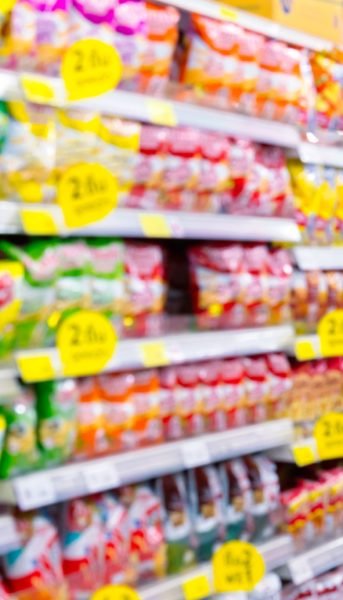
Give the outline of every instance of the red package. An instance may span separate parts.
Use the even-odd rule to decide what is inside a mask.
[[[167,192],[186,189],[191,190],[197,189],[200,171],[200,150],[201,134],[199,130],[191,129],[172,128],[168,130],[167,145],[167,151],[162,180],[162,189]],[[168,196],[165,201],[169,203]]]
[[[210,361],[199,366],[199,380],[201,389],[202,405],[203,413],[205,421],[205,427],[206,431],[224,431],[227,427],[227,415],[222,407],[220,377],[220,370],[221,364],[215,361]]]
[[[181,416],[183,427],[183,432],[185,437],[203,434],[205,426],[203,415],[203,409],[201,393],[201,388],[198,374],[199,370],[197,365],[186,365],[177,367],[177,386],[176,390],[177,398],[177,414]]]
[[[243,359],[245,374],[245,382],[247,398],[248,421],[251,423],[255,423],[264,422],[267,417],[267,406],[270,394],[267,365],[265,357],[255,357],[253,358],[247,358]]]
[[[267,272],[269,255],[267,247],[262,245],[258,245],[245,248],[244,257],[244,267],[243,288],[242,292],[246,315],[246,323],[262,326],[267,324],[270,320],[270,313],[267,301]]]
[[[148,187],[159,187],[161,183],[165,160],[166,144],[167,134],[166,129],[159,127],[147,125],[143,125],[141,130],[139,154],[137,154],[134,175],[134,180],[136,185],[142,185]]]
[[[161,416],[163,427],[163,437],[167,440],[175,440],[183,437],[183,428],[181,416],[178,412],[177,407],[177,394],[176,390],[177,384],[177,369],[174,367],[168,367],[159,371],[160,391],[160,404]]]
[[[130,526],[128,510],[117,500],[111,494],[103,494],[98,499],[97,504],[101,517],[103,527],[104,541],[104,583],[107,585],[115,585],[126,584],[134,580],[134,576],[132,572],[132,566],[130,563]]]
[[[292,385],[291,368],[288,358],[283,354],[271,354],[266,356],[266,360],[268,369],[269,393],[267,407],[267,418],[270,419],[281,418],[284,416],[288,406],[290,397],[290,392]]]
[[[162,422],[160,413],[159,380],[157,370],[151,368],[150,370],[142,371],[135,373],[134,378],[133,405],[134,414],[133,415],[133,430],[138,445],[143,445],[163,442]]]
[[[277,324],[289,321],[291,317],[290,310],[291,295],[292,275],[293,270],[288,252],[279,248],[278,250],[269,251],[267,266],[268,274],[266,279],[267,291],[267,301],[270,311],[270,323]]]
[[[226,414],[227,424],[230,429],[248,424],[248,416],[246,413],[246,397],[245,376],[243,360],[239,359],[229,359],[221,362],[219,367],[221,383],[221,401],[223,409]]]

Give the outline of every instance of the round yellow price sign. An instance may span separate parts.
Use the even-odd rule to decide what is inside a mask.
[[[97,96],[113,90],[118,84],[122,76],[122,63],[121,58],[117,50],[110,45],[102,41],[95,39],[85,39],[76,42],[70,46],[65,55],[62,64],[61,73],[70,100],[77,100]]]
[[[109,320],[102,315],[91,311],[83,310],[69,315],[60,325],[57,335],[57,345],[60,355],[63,367],[63,373],[67,376],[82,376],[94,374],[102,371],[114,353],[117,345],[117,335],[113,326]]]
[[[324,357],[328,357],[343,356],[343,310],[334,310],[325,315],[321,320],[318,326],[318,333],[320,340],[321,352]]]
[[[76,228],[85,226],[91,224],[100,220],[109,214],[117,205],[117,195],[118,189],[117,180],[108,169],[96,163],[81,163],[71,167],[63,174],[59,183],[58,190],[57,200],[62,209],[66,225],[71,228]]]
[[[318,450],[318,454],[321,460],[328,460],[338,458],[343,458],[343,414],[337,413],[328,413],[320,418],[315,425],[314,435],[317,443]]]
[[[216,592],[221,593],[248,592],[252,591],[255,587],[263,578],[265,574],[265,563],[263,558],[254,545],[241,541],[233,541],[225,544],[215,553],[212,561],[214,578],[214,585]]]
[[[139,594],[132,589],[126,586],[116,585],[109,585],[100,589],[92,595],[91,600],[140,600]]]

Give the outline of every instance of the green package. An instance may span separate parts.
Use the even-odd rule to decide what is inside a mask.
[[[57,304],[58,310],[62,311],[73,307],[78,308],[86,307],[89,303],[89,281],[90,259],[90,252],[85,241],[81,240],[65,240],[61,241],[57,249],[58,260],[59,264],[59,276],[56,280],[55,284]]]
[[[76,435],[76,426],[77,408],[79,396],[77,383],[72,378],[60,381],[52,381],[37,383],[35,387],[37,398],[37,415],[38,419],[37,430],[38,443],[41,451],[44,466],[61,463],[70,457],[73,453],[75,447]]]
[[[100,310],[110,318],[123,313],[124,299],[124,245],[120,240],[103,238],[103,239],[88,240],[88,244],[91,255],[90,283],[91,291],[91,304],[93,309]]]
[[[6,421],[6,431],[0,465],[0,478],[7,478],[32,469],[37,466],[39,455],[36,444],[36,413],[32,394],[28,390],[24,390],[15,398],[1,399],[0,412],[0,416]]]
[[[0,249],[5,256],[20,261],[24,268],[24,276],[21,287],[22,301],[20,313],[15,328],[15,343],[17,348],[23,348],[35,346],[43,346],[52,343],[55,319],[53,313],[56,303],[54,284],[59,275],[58,249],[58,241],[53,239],[39,239],[29,243],[23,248],[6,241],[0,241]]]

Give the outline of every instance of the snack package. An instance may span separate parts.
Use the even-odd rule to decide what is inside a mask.
[[[131,582],[133,577],[132,566],[130,563],[130,527],[128,511],[112,494],[102,494],[97,501],[97,506],[100,512],[104,538],[104,584],[109,585],[121,585]]]
[[[157,480],[157,490],[162,502],[164,511],[165,529],[165,537],[167,548],[167,574],[176,574],[183,571],[191,566],[195,564],[194,540],[193,538],[191,514],[184,476],[183,474],[178,474],[174,475],[167,475]]]
[[[56,250],[58,257],[58,264],[59,272],[55,282],[55,296],[56,304],[54,308],[60,312],[62,319],[64,313],[70,309],[77,308],[86,308],[89,304],[89,272],[91,257],[87,244],[81,240],[75,240],[73,239],[60,242]]]
[[[209,561],[217,547],[222,543],[224,534],[223,511],[223,491],[221,487],[217,470],[212,466],[206,467],[199,467],[188,472],[188,485],[193,521],[193,527],[196,537],[196,550],[197,562]]]
[[[166,549],[163,516],[163,511],[161,501],[148,485],[140,485],[136,487],[127,486],[120,489],[119,496],[121,502],[124,506],[128,507],[129,513],[131,537],[130,538],[130,554],[137,576],[139,582],[144,582],[153,579],[163,578],[166,574]]]
[[[100,311],[106,316],[112,320],[114,324],[120,326],[119,317],[123,313],[125,300],[124,281],[124,247],[122,242],[118,240],[108,240],[104,238],[87,241],[90,254],[90,300],[92,309]]]
[[[270,396],[267,364],[265,357],[253,357],[243,359],[245,375],[245,380],[247,403],[247,418],[249,423],[260,423],[265,421],[267,417],[267,408]]]
[[[15,320],[21,308],[22,284],[24,271],[22,266],[19,262],[1,260],[0,263],[0,357],[5,357],[13,348],[15,337]]]
[[[69,502],[65,508],[63,541],[62,545],[63,571],[69,587],[72,600],[78,600],[86,595],[90,595],[97,590],[104,580],[104,540],[99,511],[94,501],[90,499],[76,499]]]
[[[227,414],[224,408],[221,395],[222,390],[221,383],[221,372],[220,374],[221,363],[214,361],[212,361],[199,365],[199,381],[201,388],[202,410],[205,421],[205,430],[209,432],[212,431],[222,431],[226,429],[228,425],[227,418]]]
[[[38,443],[42,453],[42,458],[45,466],[56,463],[60,463],[71,457],[75,449],[76,435],[77,431],[76,420],[77,409],[79,398],[78,387],[75,380],[69,379],[59,381],[53,381],[37,383],[35,387],[37,416],[38,420],[37,425],[37,435]]]
[[[161,420],[159,396],[160,392],[158,374],[156,370],[151,369],[149,370],[141,371],[134,373],[134,382],[132,403],[133,405],[133,429],[137,445],[139,446],[161,442],[163,438],[162,422]]]
[[[251,539],[254,524],[251,516],[251,511],[253,500],[252,492],[246,466],[243,460],[236,459],[229,462],[222,463],[219,469],[222,487],[224,495],[224,509],[225,539],[226,541]]]
[[[34,468],[37,464],[39,456],[36,443],[36,433],[37,419],[33,401],[33,396],[29,389],[23,390],[14,398],[1,398],[0,403],[0,409],[1,421],[5,420],[6,424],[6,433],[0,463],[0,478],[7,478]]]
[[[305,548],[308,541],[307,517],[309,510],[309,505],[308,494],[301,485],[296,487],[282,492],[280,496],[281,505],[283,510],[283,517],[282,519],[284,532],[291,535],[296,546],[300,550]]]
[[[176,400],[177,414],[181,417],[183,434],[185,437],[203,434],[205,426],[203,412],[203,400],[201,390],[201,385],[199,379],[199,370],[197,365],[182,365],[177,368]]]
[[[288,359],[285,354],[266,354],[266,359],[268,370],[269,391],[266,409],[267,409],[266,417],[269,419],[281,418],[285,413],[289,404],[290,397],[292,386],[292,380],[291,367]]]
[[[133,375],[128,373],[122,373],[118,374],[112,373],[100,375],[98,378],[98,385],[101,397],[103,399],[104,425],[106,432],[107,444],[109,451],[121,451],[134,448],[138,443],[133,427],[134,423],[134,405],[133,401],[134,387],[135,380]]]
[[[251,512],[254,523],[254,542],[260,543],[271,538],[276,531],[281,519],[281,511],[279,503],[280,487],[278,477],[274,463],[264,456],[247,457],[245,460],[248,470],[248,474],[251,485],[253,497],[253,502]]]
[[[77,410],[77,423],[78,429],[77,433],[76,452],[77,456],[84,457],[91,457],[102,453],[108,450],[108,442],[106,436],[105,411],[104,405],[105,405],[104,399],[96,378],[94,377],[87,377],[78,380],[79,396],[79,402]]]
[[[246,425],[248,423],[246,390],[245,383],[245,377],[243,361],[240,359],[228,359],[220,363],[221,389],[221,404],[226,416],[227,428],[233,428]]]
[[[245,323],[255,326],[263,326],[271,321],[271,316],[268,304],[267,291],[267,279],[269,252],[266,246],[262,245],[254,245],[245,247],[244,254],[244,261],[243,270],[244,274],[242,278],[243,285],[242,294],[245,313]]]
[[[166,440],[176,440],[183,437],[183,429],[182,416],[178,410],[177,399],[177,367],[168,367],[162,369],[159,371],[160,393],[160,406],[163,431],[163,438]]]
[[[3,559],[3,568],[10,591],[20,600],[65,600],[67,596],[63,577],[61,549],[58,539],[57,529],[49,517],[42,513],[21,513],[16,516],[17,525],[21,538],[20,546],[5,555]]]

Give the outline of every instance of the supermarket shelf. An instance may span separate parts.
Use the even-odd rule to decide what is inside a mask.
[[[290,125],[240,114],[173,100],[153,98],[143,94],[118,90],[98,97],[71,103],[68,105],[92,110],[101,113],[165,125],[172,125],[176,124],[215,131],[219,131],[228,135],[244,137],[266,143],[274,144],[288,148],[297,148],[300,142],[300,135],[296,128]],[[21,99],[25,97],[21,82],[23,75],[0,69],[0,79],[1,99]],[[52,104],[58,106],[68,106],[63,83],[61,79],[27,74],[32,78],[38,78],[54,90]],[[44,103],[48,103],[45,99]]]
[[[20,540],[18,532],[16,528],[15,520],[11,516],[3,515],[0,518],[0,556],[16,547]]]
[[[269,449],[292,442],[293,432],[291,421],[286,419],[241,428],[227,432],[208,434],[192,440],[180,441],[106,457],[58,467],[0,482],[0,502],[18,506],[23,510],[30,510],[76,497],[107,490],[166,474],[239,456]]]
[[[322,145],[315,143],[310,143],[304,142],[299,145],[297,150],[298,156],[303,163],[307,164],[326,165],[334,167],[343,168],[343,149],[342,147]]]
[[[163,581],[142,587],[138,590],[141,600],[179,600],[184,597],[183,588],[183,584],[194,578],[204,575],[211,581],[212,579],[212,568],[211,563],[207,563],[192,569],[182,575],[165,578]],[[270,571],[283,565],[287,562],[292,555],[293,547],[291,538],[288,536],[280,536],[257,546],[266,561],[266,570]],[[227,597],[234,600],[242,599],[244,594],[233,594]]]
[[[106,372],[162,366],[169,364],[181,364],[187,362],[251,354],[265,353],[279,351],[284,351],[292,345],[294,339],[292,326],[288,325],[281,326],[236,330],[225,330],[206,332],[191,332],[168,335],[158,338],[124,340],[119,342],[115,353],[104,369]],[[45,363],[49,362],[56,378],[63,377],[63,369],[60,354],[57,348],[49,348],[20,351],[15,354],[19,370],[24,380],[30,382],[36,380],[29,377],[34,365],[36,373],[42,368],[39,362],[43,357]],[[39,380],[45,380],[44,373],[40,372]],[[47,379],[51,379],[51,368],[48,373]]]
[[[294,584],[299,585],[304,582],[320,575],[334,568],[341,566],[343,561],[343,537],[341,537],[322,544],[306,552],[299,554],[289,560],[286,567],[282,569],[282,575],[292,580]]]
[[[294,29],[282,26],[270,20],[231,8],[230,6],[218,3],[208,0],[197,0],[196,4],[191,0],[159,0],[160,3],[174,6],[189,12],[195,12],[199,14],[221,20],[231,20],[246,28],[273,38],[295,45],[315,50],[329,50],[333,48],[333,44],[330,42],[321,38],[303,33]]]
[[[166,211],[154,211],[130,209],[117,209],[104,219],[86,227],[75,229],[66,229],[61,208],[56,205],[23,205],[9,201],[3,201],[0,205],[0,232],[7,233],[22,233],[26,230],[22,223],[21,214],[31,215],[31,227],[37,224],[35,215],[48,217],[47,222],[52,222],[55,229],[60,235],[85,235],[89,236],[108,235],[115,235],[127,237],[164,237],[168,238],[262,241],[300,242],[300,232],[295,222],[290,219],[237,216],[219,214]],[[49,230],[27,230],[27,234],[49,234]]]
[[[343,246],[337,246],[319,247],[311,246],[300,246],[293,249],[293,252],[297,266],[303,271],[316,270],[343,270]]]

